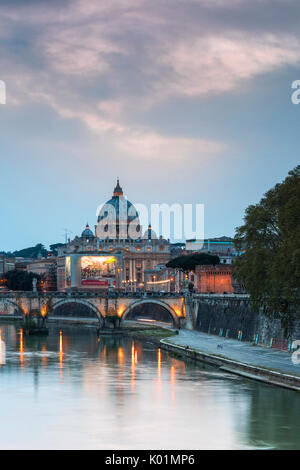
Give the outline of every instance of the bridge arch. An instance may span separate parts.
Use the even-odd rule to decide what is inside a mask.
[[[82,308],[83,306],[87,308],[90,313],[91,311],[100,322],[102,325],[103,321],[103,317],[101,313],[97,307],[92,303],[86,300],[82,299],[77,299],[72,298],[68,299],[65,299],[55,302],[52,306],[50,314],[54,316],[59,316],[58,313],[59,310],[64,307],[68,307],[68,306],[73,308],[80,307]],[[85,316],[90,316],[92,317],[94,315],[82,315]],[[74,315],[74,317],[79,316],[81,315]],[[71,314],[69,314],[64,315],[67,316]]]
[[[169,314],[175,326],[178,326],[179,322],[179,319],[175,312],[175,310],[167,303],[161,300],[155,299],[140,299],[130,303],[124,311],[122,315],[122,321],[126,320],[129,314],[134,308],[139,306],[148,304],[149,305],[159,305],[159,306],[164,308]]]
[[[15,312],[17,310],[18,313],[23,316],[24,314],[25,316],[25,312],[21,306],[16,302],[15,301],[8,298],[4,298],[6,299],[0,299],[0,308],[1,306],[2,305],[9,304],[15,308]],[[1,311],[1,307],[0,309]]]

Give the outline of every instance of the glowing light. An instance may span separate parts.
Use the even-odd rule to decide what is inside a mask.
[[[160,284],[165,284],[170,282],[170,279],[166,279],[168,280],[154,281],[147,281],[147,284],[153,284],[151,285],[155,284],[153,285]],[[155,279],[155,276],[154,277]]]
[[[27,305],[23,303],[21,304],[21,308],[24,313],[24,315],[29,315],[29,311]]]
[[[180,309],[181,308],[175,307],[173,307],[176,315],[178,317],[182,317],[182,313]]]
[[[117,313],[118,317],[122,317],[123,314],[126,308],[126,306],[122,305],[118,307]]]
[[[47,314],[47,307],[45,304],[41,309],[41,313],[42,317],[45,317]]]
[[[153,319],[143,318],[138,318],[137,321],[146,322],[155,322],[157,321]]]
[[[115,256],[81,256],[81,281],[82,285],[104,285],[108,282],[107,280],[107,276],[115,276],[116,272],[116,264],[117,260]]]

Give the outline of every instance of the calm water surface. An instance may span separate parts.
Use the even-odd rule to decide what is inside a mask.
[[[0,389],[1,395],[0,418],[0,449],[128,449],[192,449],[247,449],[251,448],[300,449],[300,393],[256,383],[209,367],[179,360],[147,343],[132,342],[129,338],[115,337],[101,337],[98,343],[94,328],[64,326],[60,328],[52,327],[48,337],[21,337],[19,326],[0,323],[2,341],[0,351]]]

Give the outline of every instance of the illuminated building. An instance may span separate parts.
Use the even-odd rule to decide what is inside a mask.
[[[232,266],[216,265],[217,266],[208,265],[204,266],[196,266],[195,271],[195,285],[196,291],[200,293],[204,293],[229,294],[234,292],[234,288],[232,284]]]
[[[158,265],[165,265],[172,257],[171,251],[172,247],[170,241],[156,236],[150,224],[145,232],[140,224],[138,212],[132,203],[124,196],[118,180],[111,199],[104,204],[99,213],[94,232],[87,223],[80,237],[77,236],[66,244],[58,248],[57,269],[57,284],[58,290],[65,290],[69,287],[87,289],[96,289],[107,288],[110,278],[115,286],[126,291],[134,291],[145,288],[145,271],[154,269]],[[102,258],[102,257],[116,256],[115,271],[114,275],[102,277],[100,271],[96,268],[98,282],[82,283],[82,270],[80,266],[82,257]],[[71,259],[71,282],[67,275],[68,265]]]
[[[145,287],[147,291],[159,292],[171,292],[175,291],[175,279],[176,275],[175,270],[167,269],[165,265],[161,264],[152,269],[146,269],[144,273],[145,281]]]

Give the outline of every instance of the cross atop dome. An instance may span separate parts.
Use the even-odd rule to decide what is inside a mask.
[[[119,182],[119,178],[117,178],[117,184],[115,188],[114,187],[113,197],[122,196],[123,196],[123,192],[121,187],[120,186]]]

